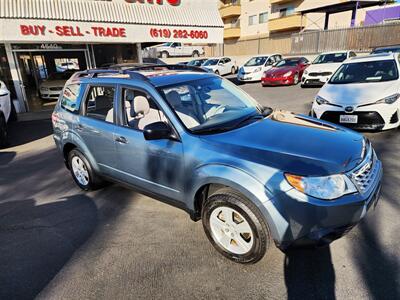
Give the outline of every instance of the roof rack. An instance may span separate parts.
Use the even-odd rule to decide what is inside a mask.
[[[130,68],[125,70],[126,71],[160,71],[164,70],[189,71],[208,73],[209,71],[199,67],[183,65],[173,64],[168,64],[164,65],[153,65],[137,67]]]
[[[102,75],[128,75],[130,79],[133,79],[148,80],[148,78],[142,74],[141,74],[137,72],[132,72],[131,70],[127,70],[97,69],[90,69],[88,70],[76,72],[71,79],[77,79],[83,77],[93,78],[97,78]]]
[[[153,65],[137,67],[129,68],[124,70],[118,69],[91,69],[74,73],[70,80],[73,81],[83,77],[90,78],[97,78],[103,75],[128,75],[130,79],[137,79],[142,80],[149,81],[148,77],[139,72],[144,71],[161,71],[165,70],[190,71],[205,73],[210,72],[199,67],[180,65],[174,65]]]

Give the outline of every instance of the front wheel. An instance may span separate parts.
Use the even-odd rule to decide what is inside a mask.
[[[78,150],[74,149],[69,153],[68,157],[68,161],[70,168],[71,173],[73,178],[76,183],[82,190],[89,191],[98,189],[102,186],[103,182],[95,173],[89,162],[82,152]]]
[[[192,54],[192,57],[197,58],[200,56],[198,51],[194,51]]]
[[[216,75],[220,75],[220,73],[217,69],[215,72]]]
[[[271,239],[270,234],[261,214],[254,204],[237,192],[229,188],[225,188],[218,191],[207,199],[202,210],[202,219],[203,227],[208,238],[216,250],[232,261],[245,264],[254,263],[262,259],[271,243]]]
[[[236,71],[235,67],[232,67],[231,72],[232,76],[233,75],[237,72]]]
[[[164,58],[164,59],[169,57],[169,53],[165,51],[164,50],[161,54],[161,57]]]

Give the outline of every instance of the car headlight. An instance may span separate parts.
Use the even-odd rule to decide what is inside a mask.
[[[292,71],[290,71],[286,73],[282,76],[284,77],[288,77],[292,75]]]
[[[262,69],[263,68],[259,67],[257,68],[252,72],[255,73],[260,72]]]
[[[326,104],[330,104],[330,102],[322,97],[317,95],[315,98],[315,101],[320,105]]]
[[[295,175],[289,174],[285,174],[286,179],[292,187],[301,192],[309,196],[324,200],[331,200],[339,198],[345,195],[350,194],[357,192],[356,188],[349,178],[346,176],[341,174],[322,177],[306,177]]]
[[[399,93],[389,96],[377,101],[376,104],[386,103],[387,104],[392,104],[396,102],[400,97],[400,94]]]

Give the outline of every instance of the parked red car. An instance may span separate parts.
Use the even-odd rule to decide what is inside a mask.
[[[272,68],[265,72],[262,78],[261,82],[263,86],[280,85],[297,85],[301,80],[304,70],[309,66],[309,61],[304,57],[294,57],[290,58],[284,59],[274,64]]]

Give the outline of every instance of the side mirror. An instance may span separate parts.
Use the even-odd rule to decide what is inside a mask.
[[[172,139],[176,139],[176,138],[173,133],[172,128],[167,124],[163,122],[155,122],[144,127],[143,133],[146,140],[153,140]]]

